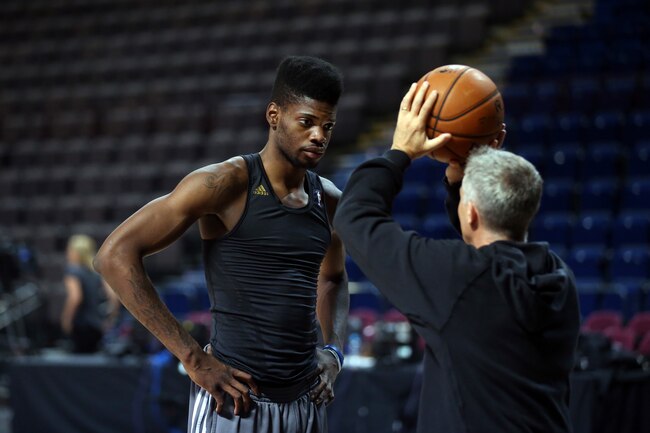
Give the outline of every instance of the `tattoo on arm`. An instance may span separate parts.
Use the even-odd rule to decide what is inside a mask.
[[[210,189],[215,189],[218,185],[218,179],[216,175],[210,174],[204,178],[204,186]]]
[[[227,182],[224,181],[224,174],[221,173],[217,174],[210,174],[205,177],[203,181],[203,185],[207,188],[212,190],[212,196],[224,197],[222,196],[227,189]]]
[[[151,332],[159,338],[170,337],[174,335],[178,335],[178,323],[174,320],[165,320],[164,313],[164,305],[155,292],[153,286],[142,269],[135,266],[130,266],[128,282],[131,286],[133,296],[135,303],[134,307],[139,314],[136,318],[142,322]]]

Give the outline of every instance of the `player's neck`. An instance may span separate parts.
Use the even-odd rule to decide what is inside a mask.
[[[306,169],[296,167],[276,150],[272,147],[267,145],[260,153],[265,172],[274,189],[282,189],[289,193],[298,190],[304,189],[304,181]],[[280,194],[280,191],[275,192]]]

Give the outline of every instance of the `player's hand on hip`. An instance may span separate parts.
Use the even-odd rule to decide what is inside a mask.
[[[223,363],[213,356],[211,352],[211,346],[208,346],[208,352],[203,352],[198,361],[192,369],[185,365],[185,368],[192,381],[202,388],[208,391],[214,399],[216,403],[215,409],[217,413],[221,413],[225,402],[226,394],[233,398],[234,405],[234,415],[244,415],[249,412],[252,401],[249,394],[249,390],[256,394],[259,394],[259,390],[251,375],[247,373],[231,367]]]
[[[339,372],[337,361],[329,351],[317,349],[316,353],[318,365],[318,369],[320,381],[317,386],[310,391],[310,397],[313,402],[318,405],[324,403],[328,406],[334,399],[334,392],[333,385]]]
[[[428,139],[426,132],[426,127],[427,121],[430,117],[438,95],[436,91],[432,91],[425,99],[426,92],[429,87],[429,83],[425,81],[417,90],[417,84],[413,83],[401,102],[398,118],[393,138],[393,143],[391,149],[400,150],[406,153],[411,159],[415,159],[425,155],[445,145],[452,135],[446,133],[432,139]]]

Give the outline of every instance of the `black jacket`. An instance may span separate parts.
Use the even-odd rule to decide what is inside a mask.
[[[390,215],[392,203],[402,186],[403,173],[411,161],[403,152],[389,151],[382,157],[365,162],[351,176],[338,206],[334,226],[344,242],[349,253],[370,280],[409,320],[426,342],[423,388],[420,401],[418,432],[487,432],[571,432],[568,408],[569,392],[569,374],[572,369],[579,326],[579,312],[573,274],[546,243],[526,243],[498,241],[478,249],[459,240],[436,240],[422,237],[414,232],[404,232]],[[459,198],[458,186],[449,188],[449,206],[453,222]]]

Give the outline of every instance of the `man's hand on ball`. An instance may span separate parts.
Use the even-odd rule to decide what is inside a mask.
[[[430,153],[446,144],[452,135],[446,133],[432,139],[428,139],[426,132],[426,122],[430,117],[438,95],[436,91],[433,91],[425,98],[426,93],[429,87],[429,83],[425,81],[417,90],[417,84],[413,83],[401,102],[399,113],[391,149],[398,150],[405,152],[412,160]]]

